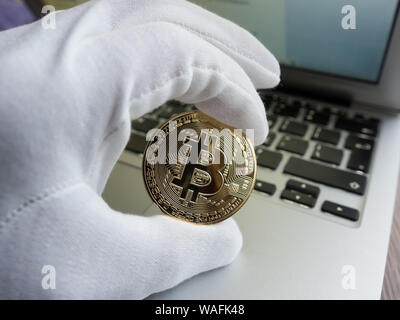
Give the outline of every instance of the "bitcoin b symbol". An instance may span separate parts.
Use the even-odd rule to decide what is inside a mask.
[[[195,146],[200,142],[201,146],[198,150],[197,163],[193,164],[186,164],[178,177],[175,177],[172,182],[176,189],[181,190],[180,199],[183,199],[187,201],[197,202],[199,194],[208,195],[216,193],[221,187],[223,183],[223,177],[220,171],[224,166],[224,157],[222,151],[219,149],[215,149],[220,153],[219,160],[220,163],[212,163],[212,143],[205,145],[210,140],[207,133],[202,132],[199,140],[190,139],[187,144],[192,147],[190,151],[195,150]]]

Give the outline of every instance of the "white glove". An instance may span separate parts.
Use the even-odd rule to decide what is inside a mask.
[[[98,0],[56,14],[56,30],[44,30],[39,22],[0,33],[0,298],[141,298],[172,287],[198,273],[229,264],[239,252],[242,244],[241,233],[232,218],[218,225],[198,226],[178,221],[162,215],[150,218],[115,212],[100,197],[110,172],[129,139],[131,120],[151,111],[169,99],[176,99],[186,103],[195,103],[199,109],[224,122],[239,128],[255,128],[255,143],[262,143],[268,132],[264,107],[254,88],[271,88],[279,83],[280,71],[276,58],[250,34],[236,25],[185,1],[171,0]],[[42,289],[42,268],[46,265],[55,266],[56,289]]]

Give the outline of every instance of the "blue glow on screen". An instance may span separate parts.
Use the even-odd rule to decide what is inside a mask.
[[[253,0],[192,0],[196,3],[222,16],[239,24],[251,32],[277,57],[281,64],[326,73],[369,81],[377,81],[380,71],[396,12],[398,0]],[[356,29],[342,29],[342,22],[342,7],[350,4],[356,9]]]

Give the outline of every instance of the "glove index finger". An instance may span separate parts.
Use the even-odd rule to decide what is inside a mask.
[[[249,32],[238,25],[203,8],[188,1],[174,0],[167,4],[168,10],[162,10],[162,5],[154,10],[161,10],[157,15],[158,19],[178,25],[186,30],[207,41],[234,59],[246,72],[256,88],[272,88],[279,84],[280,80],[280,68],[279,63],[272,53],[258,40]]]

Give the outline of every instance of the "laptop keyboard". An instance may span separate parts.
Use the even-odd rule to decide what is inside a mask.
[[[259,92],[266,108],[270,132],[263,145],[256,147],[258,170],[255,190],[276,202],[277,201],[323,217],[329,217],[336,222],[344,222],[345,225],[354,226],[354,222],[358,223],[364,203],[368,180],[368,174],[371,166],[372,154],[378,133],[379,120],[359,113],[354,113],[351,109],[328,105],[292,96],[270,92]],[[158,126],[175,114],[195,109],[194,105],[185,105],[174,100],[162,106],[152,113],[132,122],[132,135],[126,147],[127,151],[142,154],[146,145],[145,135],[149,130]]]

